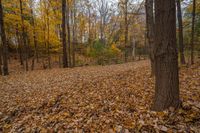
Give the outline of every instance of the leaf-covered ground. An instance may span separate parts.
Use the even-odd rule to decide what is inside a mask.
[[[35,71],[24,74],[14,74],[7,77],[0,77],[0,132],[43,132],[41,133],[49,132],[51,133],[60,131],[67,132],[108,132],[112,133],[117,132],[125,132],[123,133],[136,132],[193,132],[200,133],[200,62],[188,68],[183,66],[180,70],[180,78],[181,98],[183,102],[183,107],[176,111],[172,109],[162,112],[157,113],[150,110],[154,92],[154,82],[150,75],[150,70],[148,61],[141,61],[139,62],[107,66],[103,66],[83,67],[71,69],[56,69],[41,71]]]

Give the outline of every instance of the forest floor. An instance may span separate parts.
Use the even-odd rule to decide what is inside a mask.
[[[0,132],[51,132],[65,131],[68,132],[107,132],[111,133],[118,132],[122,132],[126,133],[133,132],[173,132],[200,132],[200,62],[190,67],[180,67],[180,79],[181,99],[183,102],[183,107],[175,111],[172,109],[162,112],[158,112],[150,111],[151,104],[153,99],[154,89],[154,79],[150,77],[150,69],[148,61],[140,61],[138,62],[106,66],[92,66],[67,69],[37,70],[32,72],[17,74],[12,74],[7,77],[0,77]]]

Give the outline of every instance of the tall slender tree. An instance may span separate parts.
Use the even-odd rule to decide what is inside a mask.
[[[125,62],[127,62],[128,55],[127,51],[128,39],[128,0],[125,0],[124,2],[125,8],[124,6],[125,10],[124,8],[124,14],[125,28],[124,32],[125,40]]]
[[[68,62],[67,51],[66,36],[66,0],[62,0],[62,38],[63,52],[63,66],[64,68],[68,67]]]
[[[91,19],[92,15],[91,10],[91,6],[92,8],[90,1],[88,0],[86,2],[85,0],[88,12],[88,43],[91,44],[91,21],[92,23]]]
[[[69,62],[69,67],[73,66],[71,64],[71,40],[70,36],[71,38],[70,24],[70,5],[69,1],[67,1],[66,12],[66,16],[67,30],[67,34],[68,48],[68,62],[69,60],[68,64]]]
[[[194,31],[195,33],[194,29],[195,30],[194,26],[195,28],[195,23],[196,9],[196,0],[193,0],[193,5],[192,18],[192,27],[191,40],[191,64],[194,64]]]
[[[105,43],[105,32],[104,34],[106,25],[106,19],[108,18],[109,12],[109,5],[107,0],[97,0],[96,4],[98,12],[99,12],[100,16],[100,40],[104,45]]]
[[[183,37],[183,33],[182,18],[181,4],[180,0],[176,0],[177,6],[177,15],[178,19],[179,31],[179,48],[180,58],[181,64],[185,64],[185,60],[184,49]]]
[[[31,17],[31,23],[33,28],[33,32],[34,46],[34,56],[33,61],[34,61],[36,57],[37,64],[39,62],[38,49],[38,45],[36,31],[36,27],[35,22],[36,24],[35,20],[35,16],[33,11],[33,7],[34,5],[33,0],[29,0],[30,9]]]
[[[178,56],[176,42],[176,6],[175,0],[155,0],[155,36],[156,34],[155,43],[155,96],[154,103],[152,109],[157,111],[161,111],[171,107],[177,108],[180,104],[179,95],[179,86],[178,65]]]
[[[28,71],[28,51],[27,53],[28,48],[26,38],[27,40],[26,35],[25,29],[24,18],[23,8],[23,4],[22,0],[19,0],[20,4],[20,10],[21,20],[22,34],[22,42],[24,47],[24,51],[22,52],[24,52],[25,60],[25,70]]]
[[[24,66],[22,65],[24,65],[22,51],[22,42],[20,36],[19,28],[17,24],[16,26],[16,35],[18,43],[18,51],[19,55],[20,65]]]
[[[148,43],[149,51],[149,55],[151,62],[151,75],[154,75],[155,73],[155,68],[154,53],[154,49],[155,41],[154,43],[155,37],[155,23],[154,19],[155,21],[154,15],[155,17],[154,13],[154,9],[153,11],[154,5],[154,0],[146,0],[145,9],[146,7],[146,21],[147,35]]]
[[[3,13],[2,1],[0,0],[0,29],[1,33],[2,47],[2,53],[3,67],[3,73],[2,71],[3,75],[7,75],[9,74],[8,69],[8,61],[7,54],[8,56],[7,45],[6,36],[4,28],[4,24]]]
[[[50,23],[49,16],[50,18],[49,13],[49,1],[47,1],[46,5],[47,3],[46,14],[47,20],[46,25],[47,23],[47,46],[48,60],[48,66],[50,70],[51,67],[51,61],[50,48]]]
[[[76,6],[76,0],[73,0],[73,16],[72,14],[73,18],[72,21],[73,19],[73,37],[72,52],[72,65],[74,68],[76,64],[75,63],[75,45],[77,41],[77,34],[76,36],[77,32],[76,34],[77,25],[76,22],[77,24],[76,15],[76,11],[77,13],[76,9],[77,11]]]

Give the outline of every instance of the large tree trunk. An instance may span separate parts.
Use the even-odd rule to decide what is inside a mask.
[[[195,25],[195,21],[196,9],[196,0],[193,0],[193,6],[192,19],[192,29],[191,42],[191,64],[194,64],[194,34],[195,30],[194,32],[195,28],[194,30]]]
[[[22,34],[22,39],[23,37],[22,42],[24,46],[24,50],[25,60],[25,70],[28,71],[28,53],[27,52],[28,48],[26,40],[26,35],[25,31],[24,18],[22,0],[20,0],[20,10],[21,20]]]
[[[154,15],[154,9],[153,11],[154,5],[153,7],[154,3],[154,0],[146,0],[146,21],[147,33],[148,43],[149,51],[149,55],[151,63],[151,74],[152,76],[155,75],[155,68],[154,53],[154,46],[155,44],[154,45],[155,41],[154,43],[155,37],[155,25],[154,18],[155,20]]]
[[[1,33],[2,47],[2,53],[3,67],[3,75],[5,75],[5,76],[9,74],[8,69],[8,59],[7,61],[8,57],[7,59],[8,53],[6,40],[6,36],[4,28],[3,12],[2,4],[1,0],[0,1],[0,29]]]
[[[176,42],[176,11],[175,0],[155,0],[155,29],[156,31],[155,48],[155,95],[154,104],[152,108],[153,110],[160,111],[164,110],[170,107],[174,107],[175,108],[179,107],[180,103],[179,96],[179,86],[178,65],[178,56]]]
[[[66,0],[62,0],[62,37],[63,51],[63,68],[69,67],[68,66],[68,62],[67,51],[66,36]]]
[[[181,64],[185,64],[184,47],[183,40],[183,31],[182,20],[182,16],[181,7],[180,0],[177,0],[177,13],[179,28],[179,46],[180,58]]]

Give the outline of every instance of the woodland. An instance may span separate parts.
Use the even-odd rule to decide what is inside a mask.
[[[0,133],[74,133],[171,133],[200,133],[200,0],[0,0]]]

